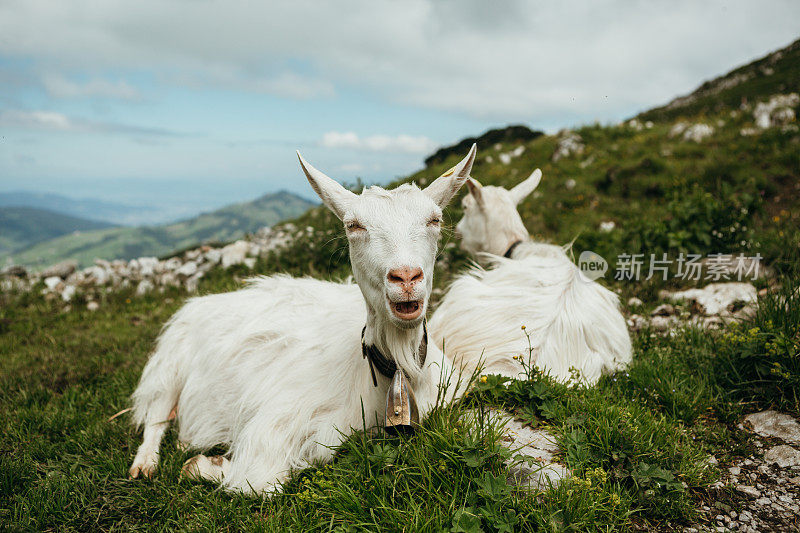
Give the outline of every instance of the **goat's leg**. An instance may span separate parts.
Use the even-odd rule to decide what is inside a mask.
[[[152,478],[158,463],[158,456],[161,441],[170,421],[175,418],[177,405],[173,405],[169,398],[155,400],[149,407],[144,425],[143,441],[138,449],[132,465],[129,470],[130,479],[137,478],[141,475],[148,478]]]

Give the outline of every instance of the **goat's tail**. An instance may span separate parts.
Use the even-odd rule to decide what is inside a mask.
[[[542,340],[539,350],[538,362],[541,367],[549,369],[555,377],[568,378],[574,370],[579,371],[584,381],[590,384],[596,383],[602,374],[615,372],[626,367],[630,361],[632,351],[630,338],[624,318],[619,309],[618,296],[598,283],[585,279],[574,265],[574,272],[561,297],[561,301]]]

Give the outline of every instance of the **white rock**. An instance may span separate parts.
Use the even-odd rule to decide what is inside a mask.
[[[195,261],[201,256],[202,252],[202,250],[198,248],[199,249],[190,250],[185,253],[185,257],[186,259],[191,261]]]
[[[790,444],[800,445],[800,423],[790,415],[780,413],[773,410],[769,410],[751,414],[744,418],[744,426],[761,436],[778,438]]]
[[[176,271],[182,266],[182,262],[180,258],[176,257],[173,257],[168,259],[164,262],[163,267],[165,271]]]
[[[714,128],[708,124],[700,123],[691,126],[684,131],[683,135],[683,139],[687,141],[693,141],[699,143],[714,133]]]
[[[502,425],[506,437],[500,444],[518,454],[524,455],[534,459],[533,464],[515,464],[512,458],[507,463],[510,467],[509,481],[516,485],[525,487],[537,491],[543,490],[552,485],[557,485],[571,474],[568,468],[556,461],[556,457],[560,450],[553,435],[543,429],[534,429],[514,419],[507,412],[491,409],[487,414],[493,422]]]
[[[243,262],[250,247],[249,242],[242,240],[240,240],[226,246],[222,250],[221,264],[223,268],[227,268],[233,265],[237,265]]]
[[[583,154],[585,146],[581,137],[576,133],[569,131],[563,133],[551,158],[555,162],[563,158]]]
[[[164,272],[158,279],[158,284],[163,287],[171,286],[175,287],[179,287],[181,285],[179,277],[173,272]]]
[[[198,271],[198,267],[196,262],[192,261],[187,261],[189,262],[184,263],[181,267],[176,270],[176,274],[186,277],[190,277],[194,275]]]
[[[660,332],[664,332],[669,331],[679,326],[679,320],[674,316],[654,316],[650,321],[650,326],[655,330]]]
[[[203,277],[204,273],[202,272],[198,272],[186,280],[185,284],[187,292],[195,292],[197,291],[200,279]]]
[[[220,262],[222,255],[222,250],[217,248],[206,251],[204,256],[207,261],[214,265]]]
[[[735,487],[736,491],[750,498],[755,499],[760,498],[761,494],[759,490],[751,486],[745,485],[740,484]]]
[[[800,102],[800,95],[796,93],[780,94],[772,96],[768,102],[759,102],[755,107],[753,111],[754,120],[756,127],[763,130],[772,127],[785,125],[795,120],[795,114],[794,109]]]
[[[105,285],[109,281],[110,275],[108,270],[98,265],[96,265],[83,270],[83,272],[86,277],[88,282],[97,285]]]
[[[58,286],[62,283],[61,277],[57,276],[49,276],[44,279],[44,283],[48,290],[56,290]]]
[[[570,190],[574,189],[577,183],[575,179],[571,178],[565,181],[565,185],[566,189]]]
[[[601,221],[600,225],[599,226],[599,230],[604,233],[607,233],[612,231],[615,229],[616,225],[614,221]]]
[[[628,307],[635,307],[643,305],[643,301],[640,299],[636,297],[631,297],[627,302]]]
[[[143,279],[145,280],[140,281],[136,289],[136,294],[140,296],[145,294],[149,292],[155,288],[153,282],[148,279]]]
[[[73,285],[65,285],[61,293],[62,301],[69,302],[73,298],[76,292],[76,287]]]
[[[256,258],[250,257],[248,257],[243,260],[243,264],[249,269],[253,269],[255,266],[256,262]]]
[[[764,458],[767,463],[772,464],[776,464],[781,468],[800,466],[800,451],[788,445],[780,445],[772,448],[765,453]]]
[[[73,260],[67,260],[58,263],[45,269],[41,273],[42,277],[57,277],[65,279],[77,269],[77,262]]]
[[[150,277],[154,275],[156,270],[159,265],[159,260],[154,257],[141,257],[136,260],[138,265],[139,274],[143,277]]]
[[[87,303],[87,310],[91,311],[93,312],[98,310],[100,306],[99,306],[98,302],[94,301],[91,301]]]
[[[668,134],[671,139],[680,135],[689,127],[688,123],[683,121],[679,121],[673,125]]]
[[[686,301],[697,305],[700,311],[706,315],[717,315],[724,312],[734,303],[741,302],[747,304],[757,302],[757,291],[753,285],[741,282],[728,282],[726,283],[712,283],[701,289],[692,289],[675,292],[663,292],[662,296],[673,300]]]

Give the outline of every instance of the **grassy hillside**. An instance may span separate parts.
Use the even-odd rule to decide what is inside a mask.
[[[11,256],[15,263],[41,267],[66,259],[74,259],[84,266],[92,263],[96,258],[109,259],[129,259],[142,256],[159,256],[205,242],[224,242],[233,240],[258,229],[298,215],[314,205],[309,201],[287,192],[266,195],[254,201],[233,205],[180,222],[160,226],[129,228],[113,228],[65,236],[44,242],[17,252]]]
[[[714,515],[750,505],[744,495],[716,481],[727,480],[728,467],[762,455],[764,442],[737,428],[744,413],[771,407],[800,416],[800,298],[796,291],[800,261],[800,132],[775,127],[749,136],[740,134],[754,122],[747,109],[732,115],[728,107],[713,105],[680,112],[683,119],[713,126],[715,133],[698,143],[670,133],[678,116],[653,117],[654,126],[590,125],[576,130],[585,145],[582,153],[552,161],[560,136],[505,137],[499,146],[481,145],[473,175],[485,184],[514,185],[539,166],[545,175],[537,193],[519,205],[524,222],[537,238],[595,251],[611,261],[620,253],[760,253],[778,273],[755,318],[717,332],[680,326],[664,336],[648,329],[634,333],[634,360],[627,372],[603,378],[596,388],[566,388],[532,371],[526,380],[507,383],[493,376],[479,382],[462,403],[438,408],[414,436],[355,433],[337,452],[336,461],[295,472],[281,495],[267,499],[228,495],[209,485],[179,480],[181,463],[196,452],[179,450],[175,428],[169,429],[161,453],[161,470],[153,481],[128,481],[125,473],[141,438],[124,415],[111,417],[129,405],[129,399],[160,328],[189,296],[177,289],[136,297],[132,288],[101,295],[99,311],[89,312],[80,297],[68,304],[39,293],[0,293],[0,527],[23,530],[215,530],[298,531],[602,531],[715,529]],[[505,407],[530,425],[547,427],[555,436],[573,475],[563,485],[534,496],[508,486],[500,432],[485,421],[464,422],[465,410],[486,406]],[[319,206],[294,221],[313,230],[284,250],[259,260],[254,269],[211,270],[201,281],[202,294],[239,289],[247,275],[281,272],[337,279],[349,274],[342,224]],[[646,313],[658,304],[657,290],[667,285],[688,284],[679,280],[623,282],[607,278],[602,282],[626,296],[636,294],[645,302],[635,310]],[[434,282],[439,289],[468,262],[451,232],[445,230]],[[424,185],[455,163],[460,154],[452,154],[408,178]],[[461,214],[457,200],[444,214],[451,229]],[[614,221],[615,228],[604,232],[599,224]],[[770,95],[759,93],[748,98],[751,103]],[[774,523],[770,530],[789,530],[785,524]],[[753,472],[761,484],[765,474]]]
[[[68,234],[110,228],[112,224],[79,218],[47,210],[27,207],[0,207],[0,258],[4,254],[44,241]]]

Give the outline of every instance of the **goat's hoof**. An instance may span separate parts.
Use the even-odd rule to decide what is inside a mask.
[[[141,476],[148,479],[152,478],[155,473],[158,462],[158,453],[137,453],[133,463],[129,470],[129,479],[135,479]]]
[[[210,457],[200,454],[187,460],[184,464],[181,470],[181,477],[192,479],[202,479],[220,481],[224,476],[224,467],[225,459],[221,456],[214,456]]]
[[[140,475],[144,478],[151,479],[155,473],[155,465],[145,464],[134,464],[129,470],[129,479],[137,479]]]

